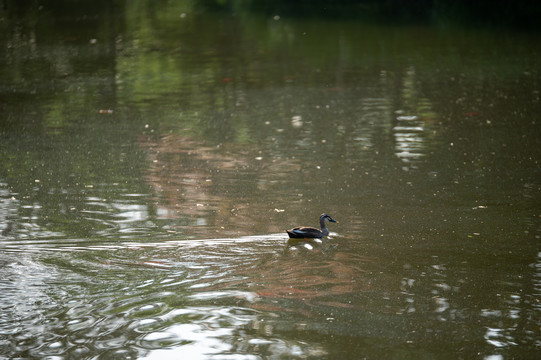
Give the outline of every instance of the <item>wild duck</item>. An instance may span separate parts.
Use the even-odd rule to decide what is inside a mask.
[[[313,227],[297,227],[290,230],[286,230],[290,238],[300,239],[304,239],[321,238],[328,235],[329,232],[325,224],[326,219],[327,220],[334,223],[339,223],[330,216],[326,214],[322,214],[320,217],[320,224],[321,230]]]

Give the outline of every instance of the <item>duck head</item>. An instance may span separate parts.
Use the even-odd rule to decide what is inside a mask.
[[[339,223],[338,221],[333,219],[332,217],[327,214],[326,215],[325,213],[320,216],[320,221],[323,221],[328,220],[329,222],[338,223]]]

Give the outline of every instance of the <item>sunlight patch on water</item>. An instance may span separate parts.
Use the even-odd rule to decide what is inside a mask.
[[[416,160],[425,155],[425,136],[423,133],[426,131],[424,122],[415,115],[401,115],[396,117],[398,124],[393,127],[393,131],[395,140],[395,155],[408,165],[404,170],[409,170],[413,165],[409,164],[411,161]]]
[[[162,327],[156,331],[148,333],[141,338],[139,344],[142,348],[147,349],[147,353],[141,358],[150,359],[176,358],[180,357],[194,359],[214,357],[219,354],[231,354],[231,358],[245,358],[249,355],[235,354],[233,344],[226,339],[234,337],[240,326],[248,324],[254,315],[240,309],[232,309],[209,307],[190,307],[182,309],[175,309],[160,317],[160,323],[165,324],[175,321],[173,325]]]
[[[511,345],[517,345],[517,343],[512,340],[512,337],[506,335],[506,329],[495,328],[487,327],[486,332],[484,336],[487,342],[492,345],[499,348],[504,347]]]

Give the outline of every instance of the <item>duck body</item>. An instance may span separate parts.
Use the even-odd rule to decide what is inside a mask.
[[[308,239],[321,238],[325,236],[329,235],[329,232],[324,221],[328,221],[336,223],[339,223],[327,214],[322,214],[320,217],[320,224],[321,230],[313,227],[297,227],[286,231],[289,237],[289,238],[300,239]]]

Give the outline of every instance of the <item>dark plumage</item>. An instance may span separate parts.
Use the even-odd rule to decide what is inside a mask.
[[[322,214],[320,217],[320,224],[321,230],[313,227],[297,227],[290,230],[286,230],[290,238],[301,239],[321,238],[324,236],[328,236],[329,232],[325,224],[325,219],[331,222],[338,223],[338,221],[334,220],[330,216],[326,214]]]

